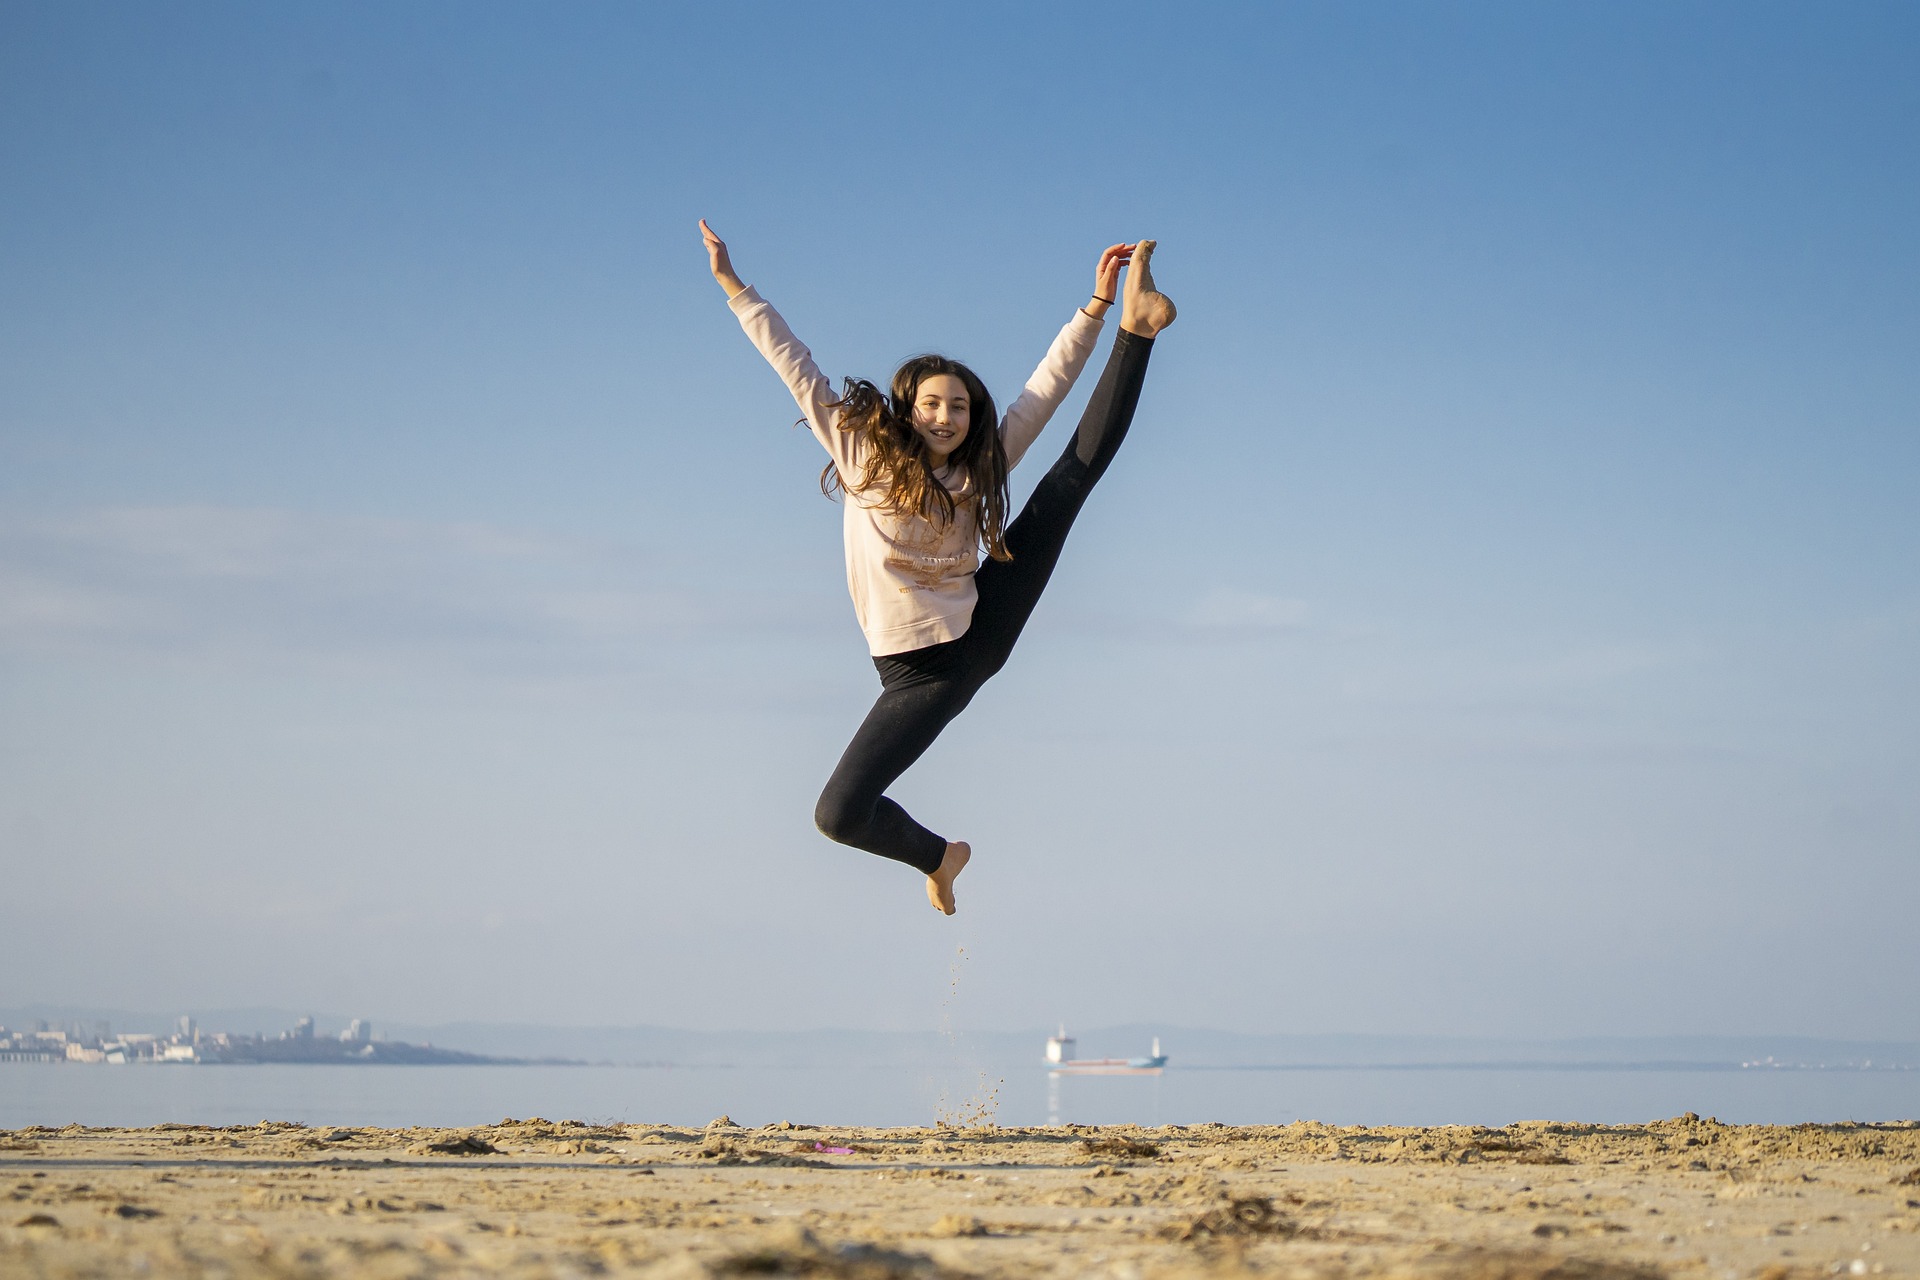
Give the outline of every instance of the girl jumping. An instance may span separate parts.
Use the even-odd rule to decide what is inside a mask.
[[[779,314],[734,272],[726,244],[701,220],[711,270],[748,337],[782,378],[831,460],[821,475],[822,489],[846,497],[843,526],[849,588],[883,691],[841,759],[815,807],[815,823],[830,839],[908,864],[925,874],[931,904],[949,916],[955,912],[954,880],[970,859],[970,845],[930,832],[884,794],[1004,664],[1049,579],[1079,508],[1114,456],[1130,425],[1155,337],[1176,319],[1173,302],[1155,290],[1149,268],[1155,241],[1112,245],[1099,256],[1094,296],[1062,329],[1035,373],[1001,418],[986,387],[968,367],[935,354],[913,357],[895,371],[888,394],[865,380],[848,379],[839,395]],[[1122,308],[1119,334],[1073,438],[1016,517],[1007,522],[1008,477],[1073,386],[1117,297]]]

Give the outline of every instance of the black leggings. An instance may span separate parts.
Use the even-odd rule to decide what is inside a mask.
[[[988,560],[976,573],[977,601],[968,631],[954,640],[874,659],[884,690],[844,753],[816,806],[816,826],[833,840],[909,864],[929,875],[941,865],[947,841],[918,823],[883,791],[924,753],[985,682],[1005,665],[1055,566],[1073,522],[1090,490],[1107,468],[1125,436],[1139,396],[1153,340],[1121,330],[1073,439],[1004,534],[1011,561]]]

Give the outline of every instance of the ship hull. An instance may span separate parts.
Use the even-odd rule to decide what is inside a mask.
[[[1071,1059],[1050,1065],[1048,1074],[1059,1076],[1121,1076],[1162,1074],[1167,1058],[1162,1056],[1155,1058],[1125,1059]]]

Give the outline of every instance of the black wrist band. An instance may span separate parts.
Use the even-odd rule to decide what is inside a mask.
[[[1115,299],[1104,298],[1097,294],[1092,295],[1093,300],[1099,301],[1108,305],[1114,305]]]

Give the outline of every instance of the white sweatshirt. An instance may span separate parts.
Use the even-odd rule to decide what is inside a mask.
[[[856,433],[839,430],[835,389],[777,311],[749,286],[729,302],[750,340],[784,380],[818,441],[827,449],[846,489],[843,529],[849,592],[872,655],[896,654],[957,638],[967,631],[977,598],[974,576],[979,556],[978,503],[965,474],[942,480],[957,500],[954,520],[947,527],[925,516],[900,517],[854,491],[863,471],[862,442]],[[1009,467],[1017,464],[1074,385],[1095,345],[1102,322],[1077,309],[998,426]]]

